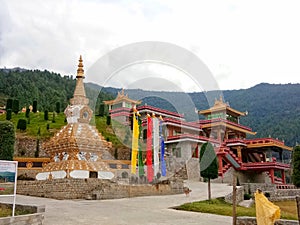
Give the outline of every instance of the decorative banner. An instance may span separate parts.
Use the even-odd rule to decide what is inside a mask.
[[[149,182],[152,182],[153,180],[153,176],[152,159],[152,130],[153,128],[152,119],[149,114],[148,116],[147,114],[147,137],[146,152],[146,156],[147,174],[147,178]]]
[[[139,129],[138,122],[136,117],[136,113],[134,110],[133,115],[133,128],[132,145],[131,163],[131,172],[132,174],[136,174],[137,156],[138,151],[138,147]]]
[[[160,120],[161,118],[160,123],[160,128],[159,126],[160,134],[160,141],[161,145],[160,146],[161,148],[160,153],[161,169],[161,174],[162,176],[166,176],[166,163],[164,158],[165,150],[165,146],[164,139],[162,131],[162,123],[163,121],[161,117]]]
[[[140,133],[139,137],[139,141],[138,146],[139,144],[138,151],[138,162],[139,176],[143,176],[144,174],[144,165],[143,161],[142,150],[140,140],[140,136],[142,133],[142,122],[140,117],[138,117],[139,135]]]
[[[0,160],[0,197],[12,196],[14,197],[13,201],[13,205],[12,216],[14,216],[15,212],[16,189],[17,183],[17,172],[18,162],[16,161],[8,161]]]
[[[159,122],[158,118],[154,117],[153,120],[153,151],[154,157],[153,155],[154,163],[154,175],[156,176],[158,174],[159,170]]]
[[[280,219],[280,209],[279,207],[268,200],[261,191],[257,190],[255,194],[256,215],[257,225],[273,225],[277,219]]]

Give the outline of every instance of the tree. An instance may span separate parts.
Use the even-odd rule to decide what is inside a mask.
[[[56,113],[58,113],[59,115],[60,111],[60,102],[56,102]]]
[[[12,109],[13,101],[12,99],[7,99],[6,106],[6,110],[11,109]]]
[[[200,173],[202,177],[207,179],[208,181],[208,199],[211,200],[211,187],[210,180],[218,177],[218,164],[216,154],[214,149],[211,143],[208,142],[208,143],[203,144],[200,151],[200,156],[199,160],[200,166]]]
[[[33,107],[32,112],[35,113],[37,112],[37,102],[35,99],[33,102]]]
[[[30,109],[28,108],[26,108],[25,117],[28,118],[29,118],[30,113]]]
[[[16,114],[18,114],[19,110],[19,100],[15,99],[13,100],[12,111]]]
[[[106,123],[107,125],[111,125],[111,116],[109,114],[106,118]]]
[[[8,121],[0,121],[0,138],[1,142],[0,149],[0,159],[3,160],[13,160],[14,149],[15,137],[15,132],[13,123],[12,123]]]
[[[104,104],[100,104],[99,109],[99,116],[103,117],[105,114],[105,105]]]
[[[55,120],[55,113],[53,109],[52,116],[52,123],[53,123],[57,122]]]
[[[300,187],[300,145],[299,145],[295,147],[293,153],[293,163],[292,167],[293,167],[292,179],[293,183],[296,187]]]
[[[27,121],[24,119],[19,119],[17,125],[17,129],[21,129],[19,130],[25,131],[27,127]]]
[[[12,110],[11,109],[7,109],[6,112],[6,120],[11,120],[12,116]]]
[[[46,120],[50,119],[48,117],[48,110],[45,110],[44,113],[44,120],[48,121]]]

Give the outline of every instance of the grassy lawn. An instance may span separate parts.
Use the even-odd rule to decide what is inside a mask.
[[[0,208],[0,217],[8,217],[12,216],[12,209],[10,208],[2,207],[4,208]],[[15,210],[15,214],[16,216],[18,215],[22,215],[31,214],[31,212],[24,210]]]
[[[65,116],[63,112],[59,113],[60,114],[55,113],[55,122],[52,122],[53,117],[53,113],[49,111],[48,116],[49,120],[44,120],[44,112],[32,113],[31,111],[30,115],[30,119],[29,124],[27,122],[27,127],[25,131],[21,131],[17,129],[17,123],[19,119],[24,119],[28,121],[28,118],[25,117],[25,113],[20,113],[16,114],[12,113],[12,118],[10,121],[14,124],[17,134],[23,136],[37,138],[38,129],[40,128],[40,138],[48,138],[53,136],[55,132],[59,131],[59,130],[68,123],[65,120]],[[120,125],[122,124],[117,124],[117,122],[114,122],[114,126],[111,125],[109,126],[106,125],[106,117],[94,116],[96,117],[92,117],[90,124],[96,126],[99,132],[101,132],[104,137],[111,142],[112,142],[114,147],[123,147],[122,141],[115,134],[116,129],[121,129],[119,130],[126,129]],[[0,121],[6,120],[6,114],[0,116]],[[121,131],[121,137],[125,135],[125,131]],[[47,125],[48,124],[49,128],[47,131]]]
[[[216,198],[218,199],[213,199],[210,201],[208,200],[190,203],[187,203],[177,207],[174,209],[181,210],[198,212],[215,214],[228,216],[232,216],[232,205],[224,201],[224,198]],[[294,201],[285,201],[283,202],[275,202],[275,204],[279,206],[281,210],[281,218],[284,219],[297,220],[297,213],[296,202]],[[237,216],[246,216],[255,217],[256,215],[255,210],[255,206],[248,208],[237,206]]]

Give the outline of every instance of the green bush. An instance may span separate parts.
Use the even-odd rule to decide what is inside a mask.
[[[15,100],[17,99],[13,100],[12,111],[16,114],[18,114],[19,110],[19,100]]]
[[[25,131],[27,127],[27,121],[24,119],[19,119],[17,125],[17,129],[21,129],[19,130]]]
[[[8,121],[0,121],[0,138],[1,142],[0,149],[0,159],[5,160],[13,160],[14,149],[15,137],[15,132],[13,123],[12,123]]]
[[[26,110],[25,117],[28,118],[29,118],[30,114],[30,109],[28,107]]]
[[[12,116],[12,110],[11,109],[7,109],[6,112],[6,120],[11,120]]]
[[[250,200],[252,197],[252,195],[247,193],[245,193],[244,196],[244,200]]]
[[[35,113],[37,112],[37,102],[35,99],[33,102],[33,107],[32,112]]]
[[[50,119],[48,117],[48,110],[45,110],[44,113],[44,120],[48,121],[46,120]]]

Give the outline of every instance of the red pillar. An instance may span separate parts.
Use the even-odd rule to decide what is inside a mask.
[[[223,167],[222,160],[222,156],[220,156],[218,157],[219,165],[219,170],[221,173],[223,178]]]
[[[281,170],[281,173],[282,177],[281,175],[282,179],[282,183],[285,184],[286,184],[285,174],[284,170]]]

